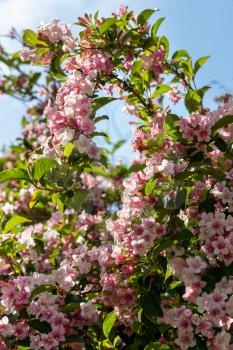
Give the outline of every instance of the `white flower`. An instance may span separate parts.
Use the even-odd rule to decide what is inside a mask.
[[[157,166],[158,171],[163,172],[164,172],[165,175],[173,175],[174,173],[174,167],[176,165],[172,162],[165,159],[164,159],[161,164],[162,165]]]
[[[121,255],[122,255],[122,248],[119,246],[115,245],[114,244],[113,249],[111,256],[112,254],[112,258],[116,258]]]
[[[17,235],[18,241],[20,243],[25,245],[27,247],[25,248],[34,247],[35,245],[35,243],[33,237],[32,239],[32,234],[33,230],[31,226],[30,226],[23,231]]]
[[[75,132],[75,130],[68,127],[66,128],[61,129],[55,133],[55,136],[57,140],[61,142],[62,145],[66,145],[69,142],[73,140]]]
[[[92,303],[93,302],[89,301],[86,303],[81,302],[80,305],[81,312],[81,316],[87,319],[94,320],[97,318],[98,314],[98,312],[96,308]]]
[[[77,147],[79,152],[82,153],[88,153],[88,151],[90,147],[91,142],[93,141],[89,140],[91,139],[85,136],[85,135],[81,134],[79,137],[79,138],[75,143]]]
[[[59,237],[59,233],[56,230],[50,229],[46,231],[45,231],[43,235],[44,240],[47,241],[55,240]]]
[[[14,210],[14,206],[8,202],[6,202],[2,207],[2,209],[5,215],[6,214],[12,214]]]

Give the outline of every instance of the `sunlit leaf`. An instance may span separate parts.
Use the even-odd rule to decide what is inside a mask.
[[[18,168],[14,168],[12,169],[8,169],[1,172],[0,173],[0,183],[3,182],[10,180],[23,180],[30,181],[30,178],[28,172],[24,169]]]
[[[115,311],[111,311],[113,312],[110,312],[104,320],[103,325],[103,331],[104,335],[108,338],[111,331],[113,327],[116,320],[116,315]]]
[[[55,166],[57,165],[57,161],[51,158],[39,158],[41,159],[37,159],[33,164],[32,169],[32,175],[34,180],[39,181],[44,175],[47,172]]]
[[[152,27],[151,32],[152,36],[155,37],[157,36],[157,33],[160,26],[163,22],[165,19],[163,16],[162,18],[160,18],[156,21]]]
[[[213,131],[215,131],[221,128],[227,127],[229,124],[233,123],[233,115],[226,115],[222,117],[213,125],[212,130]]]
[[[209,56],[205,56],[200,58],[195,62],[193,73],[194,72],[195,75],[198,71],[204,64],[209,58]]]
[[[138,15],[137,19],[137,23],[140,25],[142,25],[149,20],[149,19],[153,14],[156,10],[154,9],[147,9],[145,10],[144,10]]]
[[[38,43],[37,42],[38,37],[36,33],[29,29],[25,29],[27,30],[24,30],[23,35],[23,41],[30,46],[34,46]]]
[[[13,216],[11,219],[10,218],[7,222],[5,226],[4,231],[6,233],[8,232],[17,226],[23,223],[30,222],[31,222],[31,220],[27,218],[17,215]]]

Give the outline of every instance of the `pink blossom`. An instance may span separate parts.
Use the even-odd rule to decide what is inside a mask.
[[[181,97],[179,94],[179,90],[178,87],[173,87],[167,94],[168,98],[174,103],[172,104],[176,104],[180,101]]]
[[[202,260],[200,256],[195,256],[197,257],[191,257],[186,259],[187,267],[188,270],[194,273],[199,273],[207,267],[207,264]]]

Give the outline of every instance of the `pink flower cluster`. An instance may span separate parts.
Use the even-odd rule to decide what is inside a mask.
[[[45,155],[50,156],[55,152],[60,154],[60,146],[64,147],[69,142],[73,142],[77,149],[82,154],[86,154],[90,157],[96,159],[100,158],[100,152],[95,143],[91,140],[90,135],[95,129],[92,117],[93,117],[92,102],[91,96],[92,96],[96,87],[94,80],[96,76],[100,71],[110,75],[113,68],[111,63],[109,54],[95,50],[85,50],[82,55],[76,56],[75,61],[72,66],[72,70],[78,69],[78,71],[73,72],[59,90],[54,105],[48,104],[46,111],[48,118],[48,125],[53,135],[53,137],[48,140],[44,146]],[[51,149],[51,143],[55,149]]]
[[[227,103],[220,107],[216,110],[212,111],[207,110],[191,114],[188,118],[180,118],[179,125],[181,130],[184,138],[190,140],[198,145],[205,144],[209,142],[211,138],[212,127],[219,119],[225,115],[232,114],[233,110],[233,105],[231,101]],[[225,129],[221,129],[220,132],[221,136],[228,141],[232,138],[233,134],[232,133],[231,127]]]
[[[205,342],[210,350],[232,350],[231,337],[233,318],[233,282],[231,276],[221,278],[233,262],[233,180],[232,163],[216,145],[206,145],[215,138],[211,128],[219,119],[233,112],[232,101],[226,103],[216,111],[202,110],[180,120],[177,127],[169,131],[165,129],[166,116],[173,118],[169,107],[159,110],[150,97],[140,105],[137,90],[132,90],[128,99],[125,95],[130,87],[119,82],[118,95],[123,100],[129,101],[123,109],[129,114],[140,117],[148,105],[147,115],[136,129],[133,148],[141,153],[134,165],[142,166],[139,171],[113,166],[106,169],[99,167],[84,169],[93,173],[80,173],[78,166],[72,174],[79,182],[77,198],[67,196],[64,204],[76,209],[67,209],[62,213],[54,210],[56,195],[43,208],[47,213],[53,211],[52,216],[41,223],[17,228],[16,232],[3,233],[0,240],[3,248],[9,244],[12,254],[0,257],[0,270],[6,282],[1,281],[0,304],[3,310],[0,322],[0,334],[6,342],[14,333],[19,340],[30,339],[30,346],[33,350],[62,348],[70,335],[88,336],[87,327],[101,323],[108,312],[114,311],[117,318],[115,326],[130,337],[138,325],[137,332],[140,336],[147,327],[146,318],[160,331],[156,324],[169,325],[160,342],[181,350],[199,347],[200,340]],[[142,70],[147,70],[153,79],[149,84],[153,89],[162,83],[161,73],[165,73],[166,53],[163,46],[151,53],[134,50],[119,59],[120,63],[115,71],[111,54],[95,47],[97,43],[92,23],[93,16],[86,15],[80,20],[85,28],[79,40],[79,52],[73,51],[75,43],[68,27],[54,20],[47,25],[41,25],[38,30],[38,38],[49,44],[51,49],[63,46],[64,51],[72,52],[66,63],[65,69],[67,76],[59,88],[55,99],[45,92],[46,100],[51,97],[45,110],[49,132],[31,125],[25,130],[25,136],[35,138],[41,133],[40,141],[44,156],[57,158],[62,164],[66,145],[70,142],[82,163],[100,159],[101,152],[93,140],[95,128],[96,95],[102,88],[112,95],[117,86],[115,74],[121,69],[128,82],[134,59],[142,60]],[[10,195],[4,189],[0,196],[0,201],[9,200],[2,209],[7,216],[16,208],[24,211],[31,192],[22,190]],[[157,312],[151,318],[140,301],[148,293],[157,293],[163,314],[160,318]],[[197,166],[189,155],[195,146],[202,150],[206,158]],[[232,140],[232,127],[219,129],[220,136],[227,142]],[[181,99],[177,86],[169,91],[168,97],[175,104]],[[46,325],[48,329],[47,335],[32,326],[35,320]],[[148,267],[149,288],[140,284],[140,278]],[[145,23],[137,31],[137,35],[146,35],[149,26]],[[31,50],[23,53],[24,58],[37,59]],[[54,51],[48,51],[43,58],[48,64]],[[122,5],[118,16],[126,16],[128,9]],[[123,46],[125,32],[119,36]],[[81,210],[78,195],[83,195]],[[96,23],[98,34],[101,20]],[[67,158],[64,163],[73,168]],[[208,277],[213,277],[214,283],[209,282]],[[14,315],[16,322],[12,321],[10,315]],[[73,350],[79,345],[69,345]],[[95,170],[104,176],[95,175]]]
[[[181,99],[182,98],[180,94],[179,88],[176,86],[177,87],[172,87],[172,88],[167,94],[168,99],[171,100],[174,105],[176,105]]]
[[[78,318],[80,322],[79,327],[82,327],[90,322],[98,322],[99,313],[95,307],[90,301],[81,303],[79,313],[69,315],[71,321],[66,314],[60,311],[63,305],[62,298],[49,292],[42,292],[34,297],[32,293],[34,289],[42,284],[56,287],[56,282],[60,278],[65,278],[60,274],[56,273],[56,281],[53,277],[34,273],[31,277],[19,277],[6,283],[1,283],[2,290],[1,305],[9,311],[13,311],[18,312],[26,306],[27,313],[31,318],[41,322],[45,322],[49,327],[50,331],[45,334],[39,332],[29,325],[25,319],[11,325],[5,315],[0,322],[0,334],[7,338],[14,334],[17,338],[22,340],[29,336],[31,341],[31,349],[38,350],[42,348],[53,349],[58,346],[60,342],[65,342],[65,336],[74,331],[73,327],[77,327],[76,323]],[[62,289],[65,285],[60,283]]]
[[[141,58],[143,62],[143,67],[145,70],[149,70],[153,72],[155,76],[157,76],[164,72],[165,54],[166,54],[165,50],[163,46],[162,46],[149,55],[143,54],[142,53]]]
[[[56,43],[60,41],[62,42],[64,51],[71,51],[74,49],[75,45],[75,41],[70,30],[70,26],[64,23],[61,23],[60,24],[58,20],[53,19],[50,23],[46,24],[42,23],[38,26],[38,35],[43,39],[48,39],[50,43]]]
[[[200,232],[199,233],[199,239],[205,244],[202,248],[203,252],[206,254],[207,258],[212,260],[214,256],[223,261],[226,265],[230,265],[233,261],[232,247],[233,243],[233,219],[231,215],[226,216],[226,214],[219,211],[215,211],[215,213],[208,213],[202,212],[200,220],[198,224]]]
[[[64,52],[71,52],[75,47],[75,41],[70,30],[70,26],[64,23],[59,23],[59,21],[54,19],[48,24],[41,23],[38,27],[37,36],[38,34],[38,45],[40,45],[40,40],[44,41],[46,44],[53,45],[62,43],[62,48]],[[54,54],[54,47],[50,47],[50,49],[47,48],[40,53],[35,49],[26,49],[21,52],[20,57],[22,61],[29,61],[35,64],[40,61],[44,65],[50,65],[51,61]]]
[[[178,337],[174,342],[182,349],[188,349],[196,344],[194,337],[195,334],[200,334],[207,338],[208,348],[212,350],[232,350],[233,346],[231,343],[231,328],[233,321],[232,314],[233,303],[232,292],[232,278],[223,277],[220,282],[217,283],[212,293],[203,292],[201,296],[199,296],[193,300],[197,306],[197,312],[193,312],[188,308],[184,306],[177,308],[170,308],[164,304],[163,309],[164,316],[159,321],[167,324],[171,324],[177,329]]]
[[[116,213],[118,217],[115,221],[109,220],[106,227],[114,238],[115,244],[113,247],[113,251],[112,256],[120,261],[125,259],[125,254],[127,254],[130,258],[144,256],[149,249],[153,244],[154,240],[166,234],[166,225],[164,224],[157,223],[153,217],[146,217],[142,219],[140,223],[134,223],[134,220],[138,221],[138,219],[143,213],[145,206],[147,203],[143,197],[138,192],[145,179],[145,176],[140,177],[137,173],[133,174],[134,180],[134,185],[131,180],[126,180],[124,183],[125,189],[123,195],[123,208]]]
[[[47,140],[45,145],[43,145],[45,155],[50,156],[56,152],[61,155],[61,147],[64,147],[69,142],[73,142],[79,151],[81,153],[85,153],[94,158],[99,158],[100,153],[96,145],[89,136],[94,131],[95,127],[91,118],[92,112],[91,100],[89,96],[94,88],[94,84],[91,80],[93,76],[92,73],[85,75],[78,72],[70,76],[66,83],[63,84],[59,90],[57,95],[56,102],[52,105],[49,104],[46,109],[46,113],[48,116],[48,126],[53,136]]]
[[[107,73],[105,74],[111,75],[113,68],[110,58],[111,58],[110,54],[100,51],[93,49],[87,49],[82,52],[82,56],[77,56],[76,59],[77,68],[81,68],[84,74],[88,74],[90,71],[93,74],[97,75],[97,73],[102,72]]]

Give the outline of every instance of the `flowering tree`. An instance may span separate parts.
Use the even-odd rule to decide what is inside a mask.
[[[55,20],[39,26],[37,32],[27,29],[23,35],[24,51],[11,55],[1,50],[0,61],[11,70],[1,78],[0,91],[28,103],[27,117],[23,119],[22,137],[1,162],[0,182],[1,186],[0,309],[0,349],[38,350],[43,349],[73,349],[182,350],[191,349],[232,350],[233,294],[233,141],[233,102],[226,96],[217,110],[211,111],[203,105],[203,97],[209,87],[196,87],[195,76],[208,57],[202,57],[194,63],[186,50],[178,50],[171,56],[167,37],[157,35],[159,27],[164,19],[160,17],[152,26],[147,23],[156,10],[147,9],[137,16],[121,5],[119,12],[108,18],[99,18],[98,13],[78,18],[77,25],[81,28],[76,39],[68,26]],[[116,100],[125,100],[124,110],[134,118],[135,132],[132,145],[138,156],[131,166],[110,164],[109,157],[121,146],[122,140],[113,145],[108,135],[99,130],[98,123],[112,116],[101,115],[101,107]],[[182,118],[172,113],[173,104],[184,102],[189,115]],[[100,148],[97,141],[101,136],[106,140],[106,148]],[[11,37],[21,40],[16,31],[11,31]],[[27,66],[32,63],[33,69]]]

